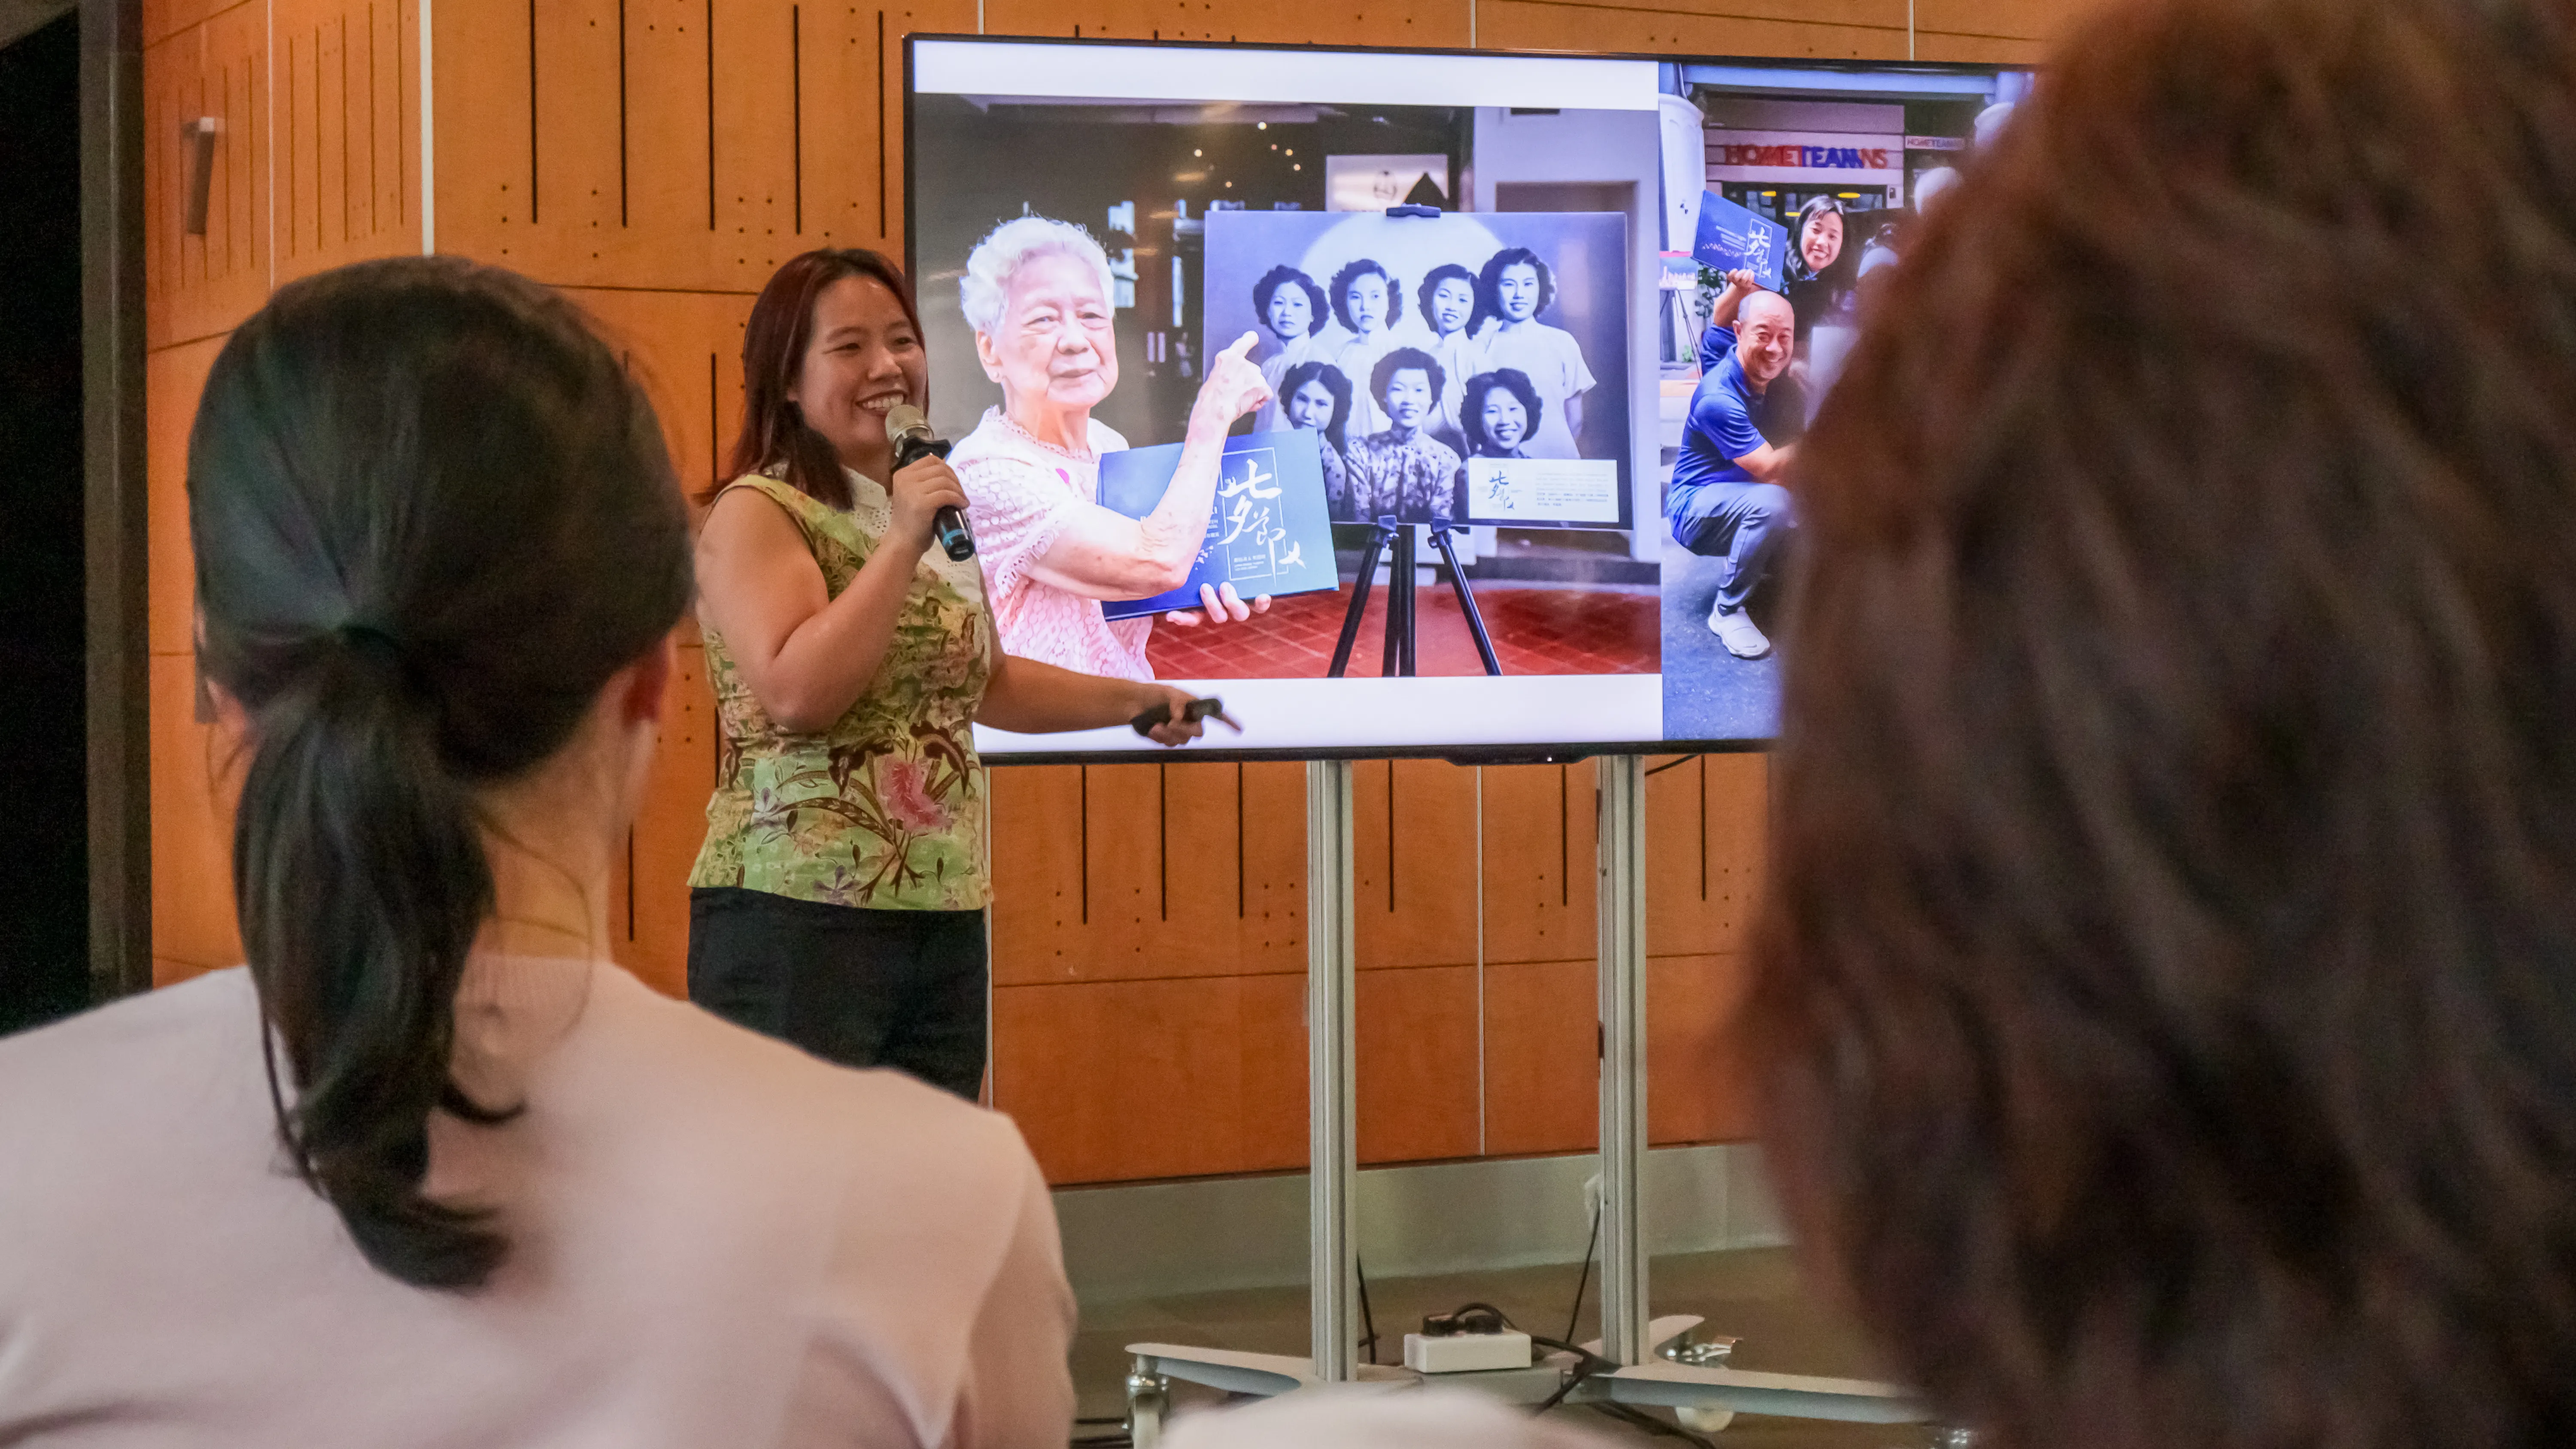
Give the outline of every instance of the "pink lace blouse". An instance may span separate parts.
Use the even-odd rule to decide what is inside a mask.
[[[1089,422],[1087,456],[1045,444],[1007,419],[998,407],[988,409],[977,428],[957,444],[949,459],[970,500],[970,521],[984,566],[987,597],[1006,653],[1087,673],[1146,680],[1154,676],[1145,650],[1153,619],[1107,620],[1100,603],[1034,579],[1031,570],[1084,508],[1098,503],[1098,457],[1129,446],[1120,434],[1095,419]]]

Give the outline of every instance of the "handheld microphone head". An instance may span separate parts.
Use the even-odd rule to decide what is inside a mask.
[[[893,406],[885,415],[885,424],[888,437],[900,447],[907,438],[917,438],[925,442],[934,440],[936,435],[922,410],[907,403]]]

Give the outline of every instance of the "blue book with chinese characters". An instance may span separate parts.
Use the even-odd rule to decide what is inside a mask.
[[[1120,619],[1201,607],[1201,586],[1231,583],[1243,599],[1336,589],[1339,578],[1315,430],[1286,430],[1229,437],[1223,453],[1220,479],[1206,535],[1189,581],[1181,588],[1147,599],[1104,602],[1105,616]],[[1158,506],[1178,467],[1184,444],[1172,444],[1108,453],[1100,459],[1099,503],[1127,516],[1141,518]]]
[[[1782,289],[1788,238],[1787,228],[1711,190],[1703,193],[1693,254],[1698,263],[1722,274],[1740,270],[1751,270],[1758,285],[1773,292]]]

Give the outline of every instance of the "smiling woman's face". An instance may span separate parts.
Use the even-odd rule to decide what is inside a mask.
[[[1473,313],[1474,285],[1468,279],[1452,276],[1443,279],[1433,293],[1430,308],[1431,319],[1435,332],[1443,336],[1462,331]]]
[[[1024,261],[1009,280],[1004,314],[997,334],[977,333],[978,354],[988,376],[1003,387],[1006,412],[1016,416],[1021,408],[1087,409],[1106,397],[1118,381],[1112,307],[1101,289],[1098,273],[1086,260],[1060,254],[1046,254]]]
[[[1518,397],[1505,388],[1497,386],[1486,393],[1480,416],[1480,423],[1485,436],[1495,447],[1506,450],[1515,449],[1528,434],[1528,413]]]
[[[1801,252],[1810,270],[1820,272],[1833,265],[1842,252],[1845,236],[1843,217],[1837,212],[1821,211],[1808,219],[1802,239]]]
[[[789,399],[796,403],[807,424],[829,441],[846,465],[881,453],[886,445],[885,412],[899,402],[922,406],[926,395],[926,351],[895,293],[871,276],[846,276],[828,285],[816,296],[809,339]]]
[[[1504,267],[1496,281],[1497,300],[1504,318],[1514,322],[1526,322],[1533,316],[1539,304],[1541,288],[1536,267],[1526,262],[1517,262]]]

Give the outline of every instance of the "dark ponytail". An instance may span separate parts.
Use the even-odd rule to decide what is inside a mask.
[[[486,1282],[509,1246],[485,1209],[430,1200],[423,1192],[432,1112],[486,1125],[508,1119],[506,1104],[472,1103],[451,1080],[455,992],[495,891],[476,816],[476,789],[525,774],[563,748],[611,676],[657,645],[686,606],[691,588],[685,512],[658,425],[640,392],[568,303],[525,279],[449,259],[402,259],[350,267],[288,286],[231,338],[210,375],[190,445],[189,488],[206,673],[248,712],[250,757],[235,825],[234,884],[244,945],[263,1005],[281,1136],[298,1171],[337,1208],[361,1251],[380,1271],[417,1286],[463,1291]]]

